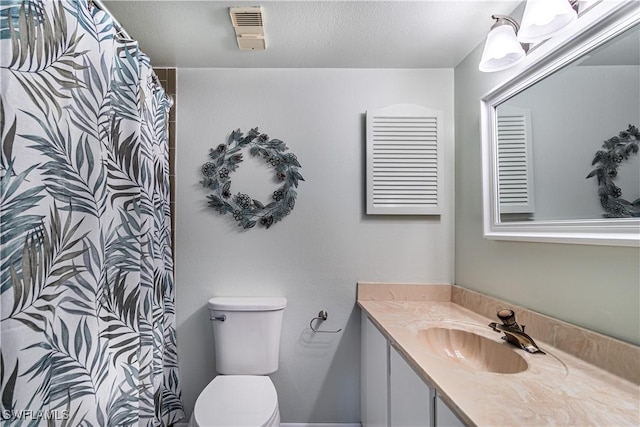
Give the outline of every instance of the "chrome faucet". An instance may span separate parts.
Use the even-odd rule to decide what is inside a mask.
[[[525,325],[519,326],[515,319],[515,313],[509,309],[503,309],[497,312],[497,317],[502,321],[502,325],[492,321],[488,326],[492,328],[496,332],[504,332],[502,339],[516,346],[521,348],[530,353],[540,353],[545,354],[537,345],[533,339],[524,332]]]

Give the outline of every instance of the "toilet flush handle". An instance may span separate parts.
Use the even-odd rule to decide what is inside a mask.
[[[225,321],[226,319],[226,315],[221,315],[219,316],[213,316],[209,319],[212,321]]]

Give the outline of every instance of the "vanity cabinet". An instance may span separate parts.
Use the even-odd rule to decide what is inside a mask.
[[[413,370],[396,349],[390,344],[389,361],[390,366],[389,373],[389,403],[390,427],[432,427],[433,405],[435,390],[427,385]]]
[[[465,426],[447,405],[443,401],[438,395],[435,400],[435,425],[442,427],[465,427]]]
[[[389,345],[386,339],[367,317],[363,312],[361,319],[361,422],[364,427],[388,427],[389,423],[388,402]]]
[[[437,395],[435,389],[429,385],[415,372],[398,351],[383,335],[366,315],[362,312],[361,323],[361,422],[363,427],[456,427],[464,425]]]

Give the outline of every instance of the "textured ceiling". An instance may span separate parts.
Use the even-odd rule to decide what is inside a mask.
[[[483,0],[365,1],[190,1],[183,0],[158,1],[104,0],[104,3],[129,34],[140,42],[141,47],[151,58],[155,66],[183,67],[336,68],[453,68],[483,40],[492,24],[491,14],[509,14],[521,2],[508,0],[488,1]],[[228,11],[229,6],[252,6],[263,5],[265,30],[268,46],[266,51],[238,51]]]

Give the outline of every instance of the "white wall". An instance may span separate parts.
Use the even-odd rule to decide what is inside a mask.
[[[177,136],[176,247],[177,329],[182,387],[187,413],[191,412],[197,395],[214,376],[213,339],[205,302],[214,295],[282,295],[290,301],[284,316],[279,371],[272,376],[278,392],[283,423],[317,422],[359,422],[359,314],[355,306],[356,281],[453,282],[453,196],[442,217],[364,215],[364,115],[366,110],[396,103],[415,103],[444,111],[446,193],[453,195],[454,136],[453,131],[453,70],[223,69],[179,69],[178,74],[178,132]],[[268,230],[257,228],[244,232],[206,205],[207,191],[201,187],[199,169],[207,159],[208,150],[226,140],[230,131],[239,128],[246,131],[253,126],[285,142],[303,165],[300,171],[306,180],[300,184],[298,200],[292,214]],[[262,198],[264,172],[248,154],[237,173],[250,195],[253,183]],[[323,308],[330,313],[324,328],[344,328],[340,334],[312,334],[307,324]]]
[[[458,285],[506,300],[554,317],[640,345],[640,250],[635,248],[495,241],[482,239],[482,225],[480,111],[480,98],[516,72],[518,68],[497,73],[480,73],[477,68],[483,46],[478,46],[455,70],[456,176],[456,207],[455,276]]]

